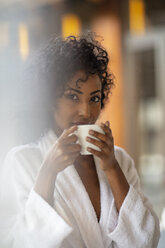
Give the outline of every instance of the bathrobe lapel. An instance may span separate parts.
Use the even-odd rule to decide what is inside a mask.
[[[72,164],[59,174],[57,177],[56,187],[61,196],[66,203],[66,208],[69,208],[72,213],[77,224],[86,248],[93,248],[97,247],[102,248],[104,247],[99,224],[93,206],[86,190],[74,166]],[[49,131],[41,140],[39,143],[40,148],[44,158],[53,144],[56,142],[57,138],[53,131]]]
[[[94,209],[87,192],[76,170],[73,165],[71,165],[61,173],[58,174],[60,174],[58,178],[56,186],[61,196],[65,201],[67,206],[70,210],[71,211],[78,226],[83,240],[85,244],[85,247],[90,248],[95,248],[96,246],[100,248],[104,247],[103,244],[100,227]]]

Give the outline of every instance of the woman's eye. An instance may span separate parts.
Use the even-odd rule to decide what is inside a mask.
[[[78,96],[75,94],[68,94],[67,93],[66,98],[73,100],[78,100]]]
[[[98,96],[93,96],[91,99],[91,101],[96,103],[99,102],[100,102],[101,98]]]

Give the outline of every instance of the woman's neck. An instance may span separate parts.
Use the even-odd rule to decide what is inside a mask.
[[[84,168],[85,169],[90,169],[95,168],[95,165],[94,160],[92,155],[79,155],[75,161],[74,164],[76,168],[80,167],[80,166]]]

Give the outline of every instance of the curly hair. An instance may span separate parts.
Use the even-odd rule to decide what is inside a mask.
[[[85,71],[86,75],[85,80],[80,79],[79,81],[87,81],[88,77],[92,75],[97,74],[101,80],[102,86],[102,91],[101,108],[103,108],[106,101],[111,90],[114,85],[114,80],[113,74],[108,72],[108,66],[109,60],[107,52],[102,46],[96,39],[94,33],[88,33],[78,37],[73,36],[69,36],[65,39],[61,37],[53,37],[49,39],[45,46],[40,49],[31,66],[33,81],[37,79],[40,85],[39,87],[43,87],[48,91],[49,89],[49,99],[51,93],[51,99],[55,101],[59,97],[63,94],[66,83],[74,76],[77,71],[81,70]]]

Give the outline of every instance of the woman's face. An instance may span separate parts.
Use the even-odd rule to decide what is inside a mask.
[[[78,85],[76,85],[77,79],[86,79],[86,74],[82,71],[78,71],[70,81],[66,85],[63,95],[57,101],[55,108],[54,114],[55,130],[59,136],[65,128],[66,129],[74,125],[93,124],[95,123],[100,113],[101,109],[101,82],[98,75],[89,76],[87,81],[83,82],[78,82]]]

